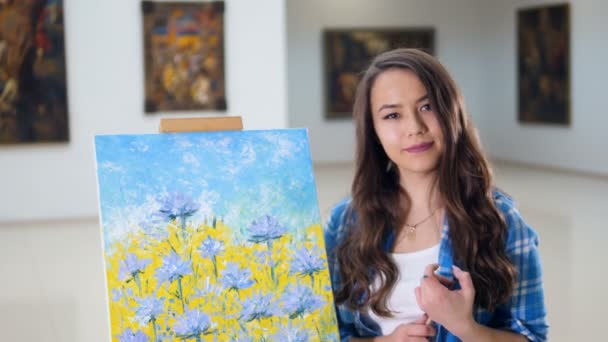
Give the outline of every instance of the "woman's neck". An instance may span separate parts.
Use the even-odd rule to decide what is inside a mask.
[[[401,174],[401,179],[400,184],[401,186],[407,194],[409,202],[410,213],[415,212],[429,212],[437,208],[442,205],[441,197],[436,182],[436,172],[430,173],[413,173]]]
[[[396,241],[393,247],[393,252],[398,253],[406,253],[418,251],[436,245],[441,240],[441,221],[444,214],[442,207],[443,201],[438,188],[436,174],[434,173],[423,174],[417,173],[409,173],[405,175],[401,173],[401,185],[407,196],[407,205],[403,208],[406,210],[403,225],[397,232],[397,236]]]

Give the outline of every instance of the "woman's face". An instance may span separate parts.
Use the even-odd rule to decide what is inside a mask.
[[[372,117],[375,131],[386,154],[398,168],[403,179],[412,174],[427,174],[435,171],[441,154],[443,150],[443,135],[435,111],[431,104],[426,90],[416,74],[407,69],[394,68],[386,70],[377,76],[370,93]]]

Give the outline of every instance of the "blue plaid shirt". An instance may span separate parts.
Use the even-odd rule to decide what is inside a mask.
[[[538,249],[538,237],[535,231],[523,221],[511,198],[496,190],[494,197],[495,203],[505,218],[508,230],[506,245],[506,253],[518,271],[516,282],[512,296],[508,302],[497,307],[493,313],[479,308],[475,313],[475,320],[480,324],[493,328],[511,331],[524,335],[531,341],[546,341],[548,328],[545,308],[541,266]],[[325,227],[325,240],[334,294],[340,287],[339,267],[335,254],[335,248],[346,232],[345,221],[351,199],[345,199],[334,208]],[[343,304],[336,307],[341,341],[346,341],[351,337],[372,337],[381,335],[380,327],[367,314],[350,310]],[[447,220],[443,224],[438,261],[439,266],[438,273],[447,278],[454,280],[452,272],[453,258],[452,246],[448,234]],[[439,325],[436,325],[437,331],[435,341],[455,342],[461,340]],[[392,247],[394,235],[386,238],[384,248],[388,253]]]

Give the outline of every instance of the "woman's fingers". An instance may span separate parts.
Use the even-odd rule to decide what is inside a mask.
[[[472,279],[470,273],[462,270],[458,267],[454,265],[453,268],[454,275],[459,282],[461,287],[461,291],[466,294],[470,296],[474,296],[475,291]]]
[[[452,284],[453,286],[453,281],[443,276],[437,274],[433,275],[438,279],[438,281],[446,287],[451,288]]]
[[[415,324],[425,324],[427,322],[428,318],[429,318],[427,314],[426,313],[424,314],[418,319],[413,323]]]
[[[421,287],[416,287],[415,290],[415,296],[417,304],[423,311],[424,309],[422,302]]]
[[[397,327],[390,335],[390,340],[399,341],[413,341],[428,342],[429,337],[435,336],[436,332],[433,327],[422,324],[417,324],[412,323],[408,324],[402,324]]]
[[[407,335],[409,336],[422,337],[426,337],[435,336],[436,332],[434,327],[432,325],[420,324],[410,324],[408,325],[407,326]]]
[[[433,263],[426,266],[423,275],[429,277],[433,275],[434,275],[434,271],[438,268],[438,264],[437,263]]]

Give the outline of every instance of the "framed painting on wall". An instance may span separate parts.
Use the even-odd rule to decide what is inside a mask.
[[[385,51],[397,48],[418,48],[431,54],[435,54],[434,39],[434,28],[397,28],[395,29],[327,29],[323,33],[324,67],[324,85],[325,119],[348,119],[352,117],[352,109],[356,87],[363,72],[373,57]]]
[[[517,14],[518,60],[518,120],[522,123],[531,123],[569,125],[571,121],[570,112],[570,20],[568,4],[557,5],[520,9]]]
[[[32,0],[28,1],[0,1],[0,144],[34,143],[45,142],[64,142],[69,140],[67,91],[63,4],[63,0]]]
[[[224,59],[224,2],[168,2],[142,1],[144,31],[145,103],[145,112],[148,113],[183,110],[226,110]]]

